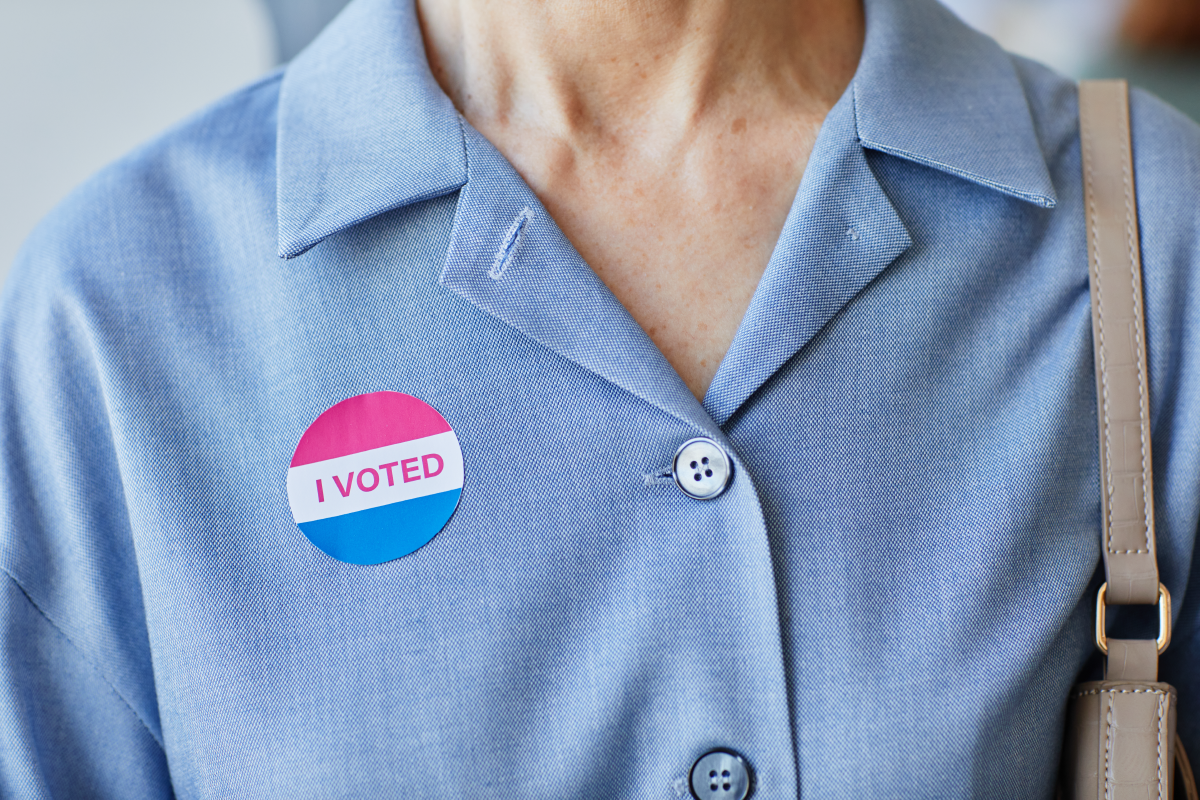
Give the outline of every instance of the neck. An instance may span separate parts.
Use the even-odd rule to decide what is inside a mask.
[[[429,60],[438,81],[465,117],[488,137],[526,131],[582,147],[594,143],[609,147],[651,141],[667,146],[677,145],[712,120],[761,115],[762,111],[825,114],[852,78],[861,51],[864,28],[861,0],[466,0],[417,0]]]

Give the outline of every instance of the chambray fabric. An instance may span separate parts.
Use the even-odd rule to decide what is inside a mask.
[[[213,107],[91,179],[37,230],[19,257],[0,309],[0,623],[0,796],[27,797],[683,798],[692,761],[715,746],[740,751],[756,769],[756,798],[1051,798],[1067,690],[1095,667],[1091,612],[1100,577],[1098,452],[1075,86],[1040,66],[1007,55],[930,0],[867,0],[867,44],[855,80],[827,118],[767,273],[703,404],[697,401],[499,153],[459,117],[429,75],[412,7],[404,0],[357,0],[290,66]],[[1177,617],[1162,676],[1180,687],[1183,741],[1200,751],[1200,576],[1192,569],[1200,505],[1200,129],[1150,96],[1132,97],[1150,359],[1159,562]],[[430,544],[403,558],[370,568],[337,562],[310,544],[292,522],[284,481],[296,442],[318,414],[347,397],[386,389],[423,398],[456,429],[467,477],[456,514]],[[721,440],[735,462],[730,490],[712,502],[687,499],[667,477],[675,448],[698,434]]]

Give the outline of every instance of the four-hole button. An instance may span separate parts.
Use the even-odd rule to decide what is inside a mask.
[[[753,779],[749,765],[745,758],[731,750],[717,749],[704,754],[693,764],[689,782],[693,796],[698,800],[744,800],[751,794]]]
[[[673,462],[673,476],[676,483],[685,494],[695,499],[707,500],[717,497],[726,489],[732,474],[732,463],[722,447],[709,437],[690,439],[678,449]]]

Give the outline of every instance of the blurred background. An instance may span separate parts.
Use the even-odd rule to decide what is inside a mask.
[[[260,77],[292,57],[341,10],[347,0],[0,0],[0,282],[5,278],[20,245],[39,221],[72,189],[98,169],[218,98]]]
[[[91,173],[184,117],[289,60],[345,5],[346,0],[0,0],[0,282],[5,276],[19,246],[40,218]],[[1006,48],[1049,65],[1072,77],[1126,77],[1200,120],[1200,0],[942,0],[964,20],[999,40]]]

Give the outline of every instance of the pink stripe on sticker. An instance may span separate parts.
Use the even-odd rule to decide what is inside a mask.
[[[437,411],[419,399],[399,392],[382,391],[349,398],[329,408],[310,425],[297,446],[290,466],[295,467],[451,431],[451,427]]]

